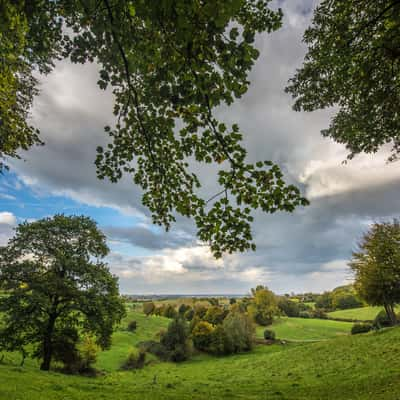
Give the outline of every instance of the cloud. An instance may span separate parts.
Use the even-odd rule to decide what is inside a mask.
[[[12,236],[14,231],[14,227],[15,227],[17,223],[17,219],[15,215],[13,213],[6,211],[2,211],[4,212],[0,212],[0,246],[2,246],[6,245],[8,241]]]
[[[292,213],[264,214],[256,211],[253,228],[257,251],[243,254],[228,255],[216,262],[205,247],[198,245],[192,220],[180,217],[169,233],[150,226],[149,212],[141,205],[141,190],[126,176],[117,184],[97,180],[95,168],[96,146],[108,143],[102,126],[113,123],[111,92],[101,92],[96,85],[98,71],[95,65],[72,65],[65,61],[58,63],[54,72],[42,80],[41,94],[34,104],[33,121],[41,130],[46,145],[22,154],[26,161],[12,161],[12,169],[39,197],[49,193],[61,195],[99,208],[112,207],[126,214],[139,216],[141,224],[109,224],[104,228],[110,241],[120,243],[109,258],[111,268],[120,278],[121,287],[124,292],[244,293],[257,284],[267,284],[276,291],[324,290],[347,280],[345,264],[361,235],[372,221],[387,220],[398,214],[400,193],[400,163],[386,164],[387,153],[385,149],[375,155],[361,155],[343,165],[347,152],[343,146],[321,136],[320,131],[327,127],[334,110],[325,110],[312,113],[299,113],[292,110],[292,98],[283,92],[288,80],[302,63],[306,49],[300,38],[310,21],[317,0],[278,1],[272,3],[282,7],[285,15],[283,26],[278,32],[258,36],[257,43],[261,55],[250,75],[250,91],[231,107],[219,107],[217,116],[228,123],[239,122],[250,161],[269,160],[279,163],[289,181],[298,185],[311,200],[310,206]],[[195,169],[205,183],[203,190],[205,196],[215,190],[215,165]]]
[[[16,225],[16,218],[13,213],[9,212],[0,212],[0,225],[7,225],[12,226]]]
[[[145,224],[137,225],[133,227],[121,227],[113,226],[104,228],[105,232],[110,239],[116,241],[126,242],[136,246],[142,247],[146,249],[157,250],[167,248],[176,248],[187,244],[193,241],[193,237],[182,231],[174,231],[170,233],[167,233],[163,230],[157,230],[160,232],[155,232],[155,228],[149,226]]]

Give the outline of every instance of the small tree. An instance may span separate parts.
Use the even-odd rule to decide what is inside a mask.
[[[352,259],[349,264],[355,274],[355,286],[362,298],[371,305],[378,306],[383,306],[392,325],[396,324],[397,320],[394,308],[395,304],[400,302],[400,225],[399,221],[395,219],[392,223],[377,223],[373,224],[368,232],[363,237],[359,245],[359,250],[353,253]]]
[[[180,318],[176,318],[170,323],[166,332],[162,336],[160,342],[165,348],[169,354],[170,361],[180,362],[185,360],[189,358],[191,351],[188,328],[185,321]]]
[[[255,328],[251,318],[246,314],[239,312],[231,312],[225,319],[222,325],[226,336],[226,349],[227,353],[234,353],[251,350],[253,343]]]
[[[253,317],[255,322],[261,325],[266,326],[272,324],[273,320],[273,317],[279,313],[279,310],[277,304],[277,300],[275,294],[266,287],[260,285],[253,289],[252,288],[253,299],[252,304],[248,308],[249,312]]]
[[[56,215],[52,218],[47,218],[30,223],[26,222],[19,225],[16,230],[16,234],[0,252],[0,286],[7,294],[0,298],[0,311],[2,315],[3,326],[0,332],[0,344],[4,350],[22,350],[25,354],[28,348],[33,348],[32,356],[41,358],[41,370],[49,370],[54,355],[55,345],[61,332],[82,330],[95,336],[98,344],[103,348],[109,347],[114,325],[119,322],[125,313],[124,303],[119,296],[117,278],[112,275],[105,264],[100,261],[108,252],[104,235],[97,227],[95,222],[88,217]]]

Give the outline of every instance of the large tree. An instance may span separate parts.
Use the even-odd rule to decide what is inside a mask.
[[[400,0],[323,0],[315,10],[312,24],[304,33],[304,41],[308,48],[303,65],[296,73],[287,89],[295,98],[294,109],[309,111],[335,106],[338,110],[327,129],[323,130],[322,134],[346,145],[350,158],[361,152],[373,153],[386,144],[390,144],[392,148],[391,160],[396,159],[400,151]]]
[[[369,231],[365,233],[359,245],[358,251],[354,252],[350,263],[349,264],[355,274],[355,286],[361,297],[368,303],[375,306],[384,306],[387,315],[393,325],[397,322],[396,315],[394,309],[395,304],[400,302],[400,223],[397,219],[390,223],[376,223],[372,225]]]
[[[295,186],[286,184],[279,166],[267,160],[249,164],[241,142],[243,134],[235,123],[231,127],[214,117],[215,108],[224,104],[229,105],[248,90],[248,74],[259,54],[254,45],[256,32],[273,31],[281,27],[281,10],[274,11],[268,7],[269,0],[165,0],[145,2],[140,0],[30,0],[21,2],[3,1],[0,5],[0,39],[5,50],[6,62],[0,65],[0,79],[5,82],[0,87],[0,135],[4,142],[0,142],[0,155],[15,156],[19,147],[26,148],[39,140],[36,130],[28,125],[26,118],[37,88],[34,72],[49,73],[56,59],[67,57],[74,63],[96,62],[99,66],[99,87],[104,89],[111,85],[115,100],[114,111],[116,122],[105,129],[112,140],[105,149],[99,147],[96,161],[98,176],[116,182],[125,174],[131,175],[134,182],[142,187],[144,192],[142,200],[152,213],[153,221],[168,229],[178,214],[194,218],[200,239],[210,243],[212,252],[218,257],[224,252],[241,251],[254,247],[250,226],[253,208],[271,213],[281,210],[292,212],[296,206],[308,204]],[[216,178],[217,190],[207,198],[200,190],[202,184],[192,168],[194,161],[218,165]]]
[[[26,222],[19,225],[16,229],[16,234],[0,252],[0,287],[6,294],[0,298],[0,311],[2,315],[2,326],[0,332],[0,347],[5,350],[18,350],[26,354],[30,348],[32,355],[42,359],[41,370],[49,370],[56,345],[61,337],[68,333],[89,333],[95,336],[99,345],[103,348],[109,347],[114,325],[119,322],[125,312],[124,305],[119,295],[117,278],[110,273],[107,267],[101,260],[108,252],[104,236],[93,221],[89,217],[56,215],[52,218],[47,218],[30,223]]]

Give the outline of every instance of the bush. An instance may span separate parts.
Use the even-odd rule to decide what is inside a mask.
[[[312,314],[308,311],[302,311],[299,313],[299,317],[302,318],[312,318]]]
[[[99,352],[99,347],[91,336],[85,336],[84,340],[79,347],[79,352],[81,360],[80,361],[80,367],[79,372],[83,373],[93,371],[93,365],[96,361],[98,352]]]
[[[195,313],[193,308],[190,308],[185,312],[184,317],[187,321],[192,321],[194,317]]]
[[[178,314],[178,313],[173,305],[169,304],[167,304],[164,309],[162,314],[164,317],[172,319],[177,318]]]
[[[189,340],[189,336],[188,329],[184,320],[180,318],[175,319],[170,323],[166,332],[161,338],[160,342],[165,348],[169,354],[169,360],[176,362],[180,362],[185,360],[189,358],[191,354],[191,344]]]
[[[217,325],[211,334],[211,339],[208,350],[210,353],[218,355],[229,354],[229,353],[231,349],[229,345],[230,344],[228,336],[224,329],[222,325]]]
[[[129,349],[128,355],[126,360],[122,366],[122,369],[126,370],[137,369],[143,368],[143,367],[145,363],[146,353],[144,349],[143,348],[139,349],[133,347]]]
[[[391,322],[385,310],[381,310],[376,316],[373,323],[374,327],[378,328],[379,329],[383,327],[387,327],[391,326]]]
[[[280,298],[278,302],[278,307],[282,313],[283,312],[286,316],[291,317],[298,317],[300,311],[299,306],[297,303],[286,298]]]
[[[134,320],[133,320],[129,322],[127,327],[128,331],[133,332],[135,332],[137,328],[137,322]]]
[[[184,316],[187,311],[191,308],[190,306],[183,303],[179,306],[178,313],[182,316]]]
[[[275,332],[273,330],[267,329],[264,332],[264,339],[267,340],[273,340],[271,341],[275,340],[276,336]]]
[[[357,323],[352,326],[351,333],[352,335],[364,333],[371,331],[373,328],[372,324],[368,323]]]
[[[254,325],[250,317],[246,314],[245,314],[239,312],[229,313],[223,323],[223,328],[226,335],[226,353],[234,353],[251,350],[253,345],[253,338],[255,330]]]
[[[144,351],[154,355],[160,359],[166,361],[169,359],[169,354],[166,348],[160,343],[156,341],[150,340],[151,341],[146,341],[138,343],[138,346]]]
[[[151,314],[155,311],[155,304],[152,302],[146,302],[144,303],[143,304],[143,311],[146,316],[150,315]]]
[[[192,338],[194,346],[197,350],[208,351],[210,347],[212,340],[212,334],[215,328],[207,321],[200,321],[193,327],[192,334]]]
[[[207,308],[203,305],[199,304],[196,304],[194,308],[194,315],[201,319],[203,319],[207,311]]]
[[[221,307],[217,306],[213,306],[209,307],[204,317],[204,320],[214,325],[221,324],[227,315],[228,311]]]
[[[328,318],[328,316],[324,310],[320,309],[314,309],[311,314],[313,318],[326,319]]]

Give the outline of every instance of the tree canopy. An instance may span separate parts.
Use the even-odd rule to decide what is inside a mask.
[[[339,109],[327,129],[323,130],[322,134],[346,145],[350,158],[361,152],[374,153],[382,146],[389,143],[392,147],[391,160],[396,159],[400,152],[400,28],[400,2],[391,0],[360,1],[356,0],[323,0],[315,10],[312,24],[304,33],[304,41],[309,48],[302,66],[291,80],[287,90],[295,99],[294,110],[312,111],[334,106]]]
[[[41,369],[48,370],[58,343],[62,337],[72,338],[84,333],[93,334],[101,348],[109,347],[114,325],[119,322],[125,312],[124,305],[119,296],[117,280],[101,260],[108,252],[104,236],[90,218],[82,216],[71,216],[57,215],[52,218],[47,218],[30,223],[26,222],[19,225],[16,229],[16,234],[0,252],[0,287],[6,294],[0,298],[0,311],[2,315],[2,326],[0,332],[0,348],[9,351],[17,350],[41,359]]]
[[[17,150],[39,142],[38,132],[26,121],[37,88],[36,72],[49,73],[57,59],[68,58],[75,63],[97,62],[99,69],[99,87],[104,90],[110,85],[115,99],[114,112],[116,119],[114,124],[105,128],[111,139],[106,148],[99,147],[96,161],[98,177],[116,182],[126,173],[144,190],[142,202],[150,210],[154,222],[168,229],[178,214],[195,219],[199,239],[209,243],[213,254],[219,258],[223,252],[243,251],[255,247],[251,234],[252,209],[259,209],[270,214],[280,210],[292,212],[296,206],[308,204],[296,187],[285,182],[279,166],[268,160],[249,163],[241,142],[243,134],[237,124],[229,126],[215,117],[215,107],[231,104],[246,92],[249,85],[248,74],[259,54],[254,44],[256,32],[273,31],[280,28],[282,13],[268,8],[269,0],[164,0],[152,2],[117,0],[55,0],[33,0],[17,2],[1,2],[0,45],[6,61],[0,65],[0,156],[17,156]],[[216,180],[220,187],[208,199],[201,192],[202,183],[191,167],[195,161],[218,166]]]
[[[352,259],[349,265],[355,273],[355,286],[361,297],[371,305],[379,306],[383,305],[392,324],[396,323],[396,316],[394,310],[394,305],[400,302],[400,223],[397,219],[391,223],[377,223],[373,224],[369,231],[365,233],[359,245],[359,250],[353,253]]]

